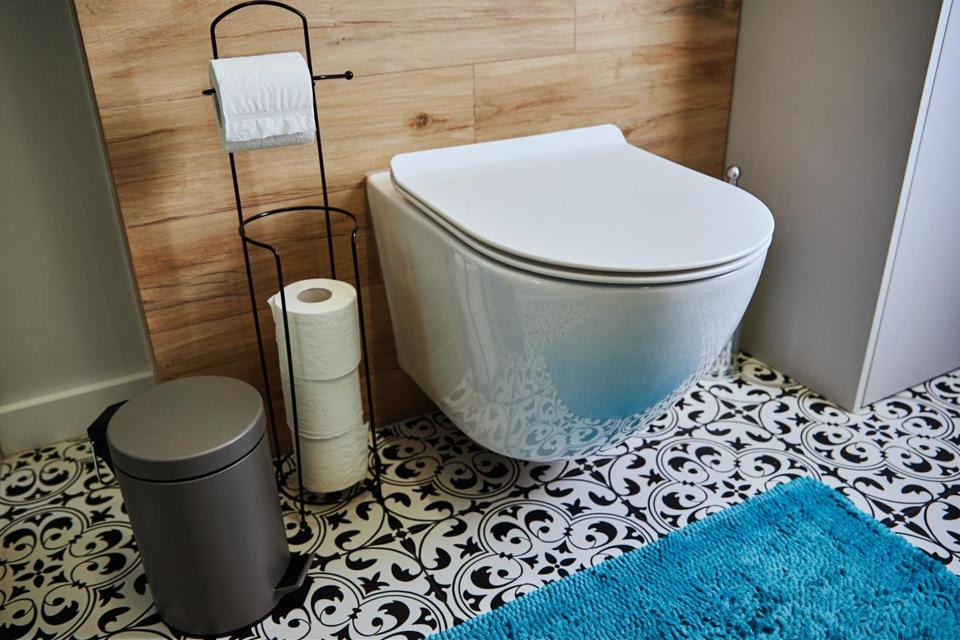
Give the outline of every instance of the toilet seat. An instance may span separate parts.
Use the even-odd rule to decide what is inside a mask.
[[[614,124],[500,141],[401,154],[391,160],[391,178],[396,189],[445,230],[473,248],[502,263],[546,276],[592,282],[646,284],[680,282],[722,275],[752,262],[764,254],[772,238],[773,220],[769,210],[751,194],[630,145]]]

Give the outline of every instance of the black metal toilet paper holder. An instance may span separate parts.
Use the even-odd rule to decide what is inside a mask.
[[[358,317],[365,389],[365,399],[372,455],[373,480],[366,483],[378,501],[382,501],[381,482],[382,464],[378,448],[367,340],[357,243],[359,226],[356,216],[347,210],[330,205],[323,154],[316,95],[316,81],[339,79],[351,80],[355,75],[350,71],[336,74],[315,75],[311,53],[308,20],[302,12],[292,6],[273,0],[251,0],[234,5],[220,14],[209,24],[213,59],[218,59],[217,26],[226,17],[243,9],[255,6],[268,6],[282,9],[298,16],[301,22],[306,61],[312,80],[315,140],[322,193],[322,205],[304,205],[274,208],[244,217],[234,152],[228,154],[235,202],[257,343],[269,422],[275,454],[275,468],[278,488],[284,492],[283,465],[291,454],[280,456],[279,441],[270,385],[255,287],[249,252],[249,245],[268,251],[273,255],[282,312],[291,404],[290,411],[293,423],[294,438],[299,440],[300,432],[288,315],[281,253],[274,245],[248,236],[248,227],[273,216],[299,212],[308,214],[322,212],[324,217],[330,278],[337,279],[336,256],[334,249],[331,214],[347,219],[352,225],[350,232],[353,277],[357,295]],[[296,461],[297,485],[301,526],[305,520],[305,504],[326,504],[311,495],[309,502],[304,492],[300,447],[294,447],[293,455]],[[203,95],[214,95],[215,89],[205,89]]]

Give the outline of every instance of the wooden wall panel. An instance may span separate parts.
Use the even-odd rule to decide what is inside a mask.
[[[330,23],[312,31],[317,55],[335,67],[348,67],[364,74],[374,74],[540,56],[574,51],[575,42],[575,0],[337,0],[334,4]]]
[[[361,76],[572,52],[575,46],[575,0],[473,0],[469,2],[453,0],[302,0],[289,2],[306,14],[311,26],[312,53],[319,69],[339,71],[349,68]],[[209,23],[217,14],[236,3],[232,0],[76,0],[88,57],[98,62],[90,70],[103,87],[96,90],[100,108],[193,97],[196,87],[207,82],[207,61],[210,56]],[[217,32],[221,55],[249,55],[281,50],[303,50],[299,20],[293,15],[267,7],[255,7],[225,18]]]
[[[390,157],[398,153],[434,147],[471,143],[474,139],[473,70],[471,66],[456,66],[429,70],[370,76],[336,84],[325,89],[318,98],[318,106],[322,114],[321,126],[331,188],[336,190],[363,186],[364,176],[371,171],[388,166]]]
[[[592,51],[610,49],[629,49],[642,46],[679,44],[686,45],[715,41],[728,43],[736,33],[740,4],[739,0],[579,0],[577,6],[576,51]]]
[[[704,45],[657,45],[635,49],[580,53],[510,62],[475,65],[476,126],[477,140],[490,140],[607,122],[617,124],[634,144],[712,175],[721,173],[734,58],[729,43],[709,43]]]
[[[619,124],[634,143],[701,170],[719,175],[723,158],[739,2],[688,0],[289,0],[310,17],[312,50],[317,72],[355,71],[356,80],[318,84],[318,99],[332,203],[356,212],[361,229],[360,247],[378,414],[382,421],[398,420],[426,409],[429,401],[399,369],[362,185],[366,173],[385,168],[394,153],[608,122]],[[199,95],[208,85],[209,21],[233,0],[75,0],[134,268],[160,379],[210,372],[233,375],[259,385],[259,372],[227,159],[219,147],[211,98]],[[245,214],[265,208],[320,201],[314,146],[305,146],[237,155]],[[242,55],[303,48],[295,18],[272,8],[258,8],[226,18],[220,31],[222,55]],[[284,251],[290,280],[326,273],[325,230],[317,219],[302,216],[257,227],[257,236],[278,242]],[[275,355],[272,323],[264,300],[275,291],[268,254],[253,252],[262,323],[271,362]],[[339,222],[334,229],[340,273],[349,271],[349,226]],[[277,397],[277,371],[272,365],[270,374]]]

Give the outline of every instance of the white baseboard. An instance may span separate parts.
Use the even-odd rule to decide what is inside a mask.
[[[0,450],[5,455],[84,435],[87,427],[108,405],[127,399],[139,392],[156,384],[153,372],[148,371],[126,376],[110,379],[57,392],[6,405],[0,405]]]

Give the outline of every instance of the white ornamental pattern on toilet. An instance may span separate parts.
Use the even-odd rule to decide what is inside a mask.
[[[746,359],[738,379],[704,378],[658,419],[623,444],[576,462],[525,463],[480,449],[439,414],[382,428],[380,446],[385,465],[383,505],[364,492],[323,507],[310,507],[304,530],[299,530],[292,488],[282,494],[293,548],[315,554],[308,587],[284,600],[271,617],[233,636],[237,638],[419,638],[501,605],[544,584],[628,551],[799,475],[818,477],[906,539],[960,574],[960,372],[946,375],[850,415],[752,359]],[[4,460],[0,510],[0,638],[175,638],[157,617],[118,490],[95,480],[89,445],[76,441],[16,455]]]
[[[740,317],[749,300],[749,290],[738,295],[702,303],[698,311],[699,323],[708,330],[699,332],[701,340],[696,358],[697,367],[682,379],[675,379],[672,391],[635,414],[608,418],[586,417],[565,402],[552,376],[546,355],[551,343],[594,321],[592,309],[567,297],[552,299],[540,296],[518,297],[516,307],[524,338],[511,350],[489,333],[489,327],[498,325],[492,316],[469,332],[474,363],[463,372],[453,376],[439,404],[462,430],[479,442],[533,460],[567,459],[576,455],[591,455],[614,444],[622,442],[669,409],[704,373],[713,367],[722,345],[712,341],[724,333],[712,326],[725,319]],[[494,294],[483,280],[477,277],[475,268],[462,265],[465,274],[460,303],[464,317],[494,314]]]

